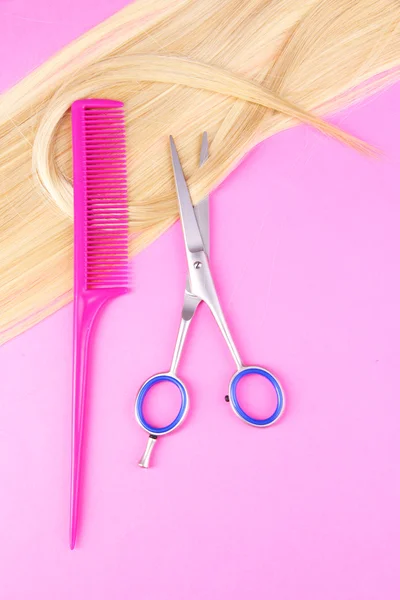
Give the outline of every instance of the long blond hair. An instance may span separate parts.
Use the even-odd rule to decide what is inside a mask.
[[[152,241],[178,217],[167,147],[167,134],[177,136],[189,182],[194,203],[218,184],[254,144],[302,120],[362,151],[369,146],[323,121],[320,117],[382,87],[399,77],[400,51],[400,3],[396,0],[151,0],[138,0],[80,38],[0,97],[0,344],[70,301],[72,281],[72,220],[71,139],[68,109],[74,99],[91,96],[116,98],[125,102],[127,119],[130,220],[133,237],[131,251],[137,252]],[[194,168],[201,131],[208,130],[211,140],[210,159],[200,172]]]

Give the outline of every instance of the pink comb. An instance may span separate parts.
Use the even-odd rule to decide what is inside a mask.
[[[86,396],[88,392],[87,379],[87,360],[93,323],[99,311],[107,301],[129,291],[128,246],[128,205],[125,127],[123,103],[115,101],[99,99],[85,99],[74,102],[72,106],[73,160],[74,184],[74,348],[71,489],[70,548],[74,548],[77,534],[82,445]]]

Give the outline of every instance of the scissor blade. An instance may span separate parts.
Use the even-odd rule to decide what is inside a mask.
[[[204,250],[204,246],[199,226],[196,217],[194,209],[184,175],[175,144],[172,136],[170,136],[170,144],[175,183],[179,205],[182,227],[186,246],[189,252],[199,252]]]
[[[197,220],[199,226],[204,247],[206,254],[209,255],[210,236],[209,229],[209,197],[208,195],[195,206],[195,212]],[[202,141],[200,153],[200,166],[202,166],[208,157],[208,137],[206,132],[204,132],[202,137]]]
[[[202,139],[200,154],[200,165],[201,167],[208,158],[208,137],[207,132],[203,132]]]

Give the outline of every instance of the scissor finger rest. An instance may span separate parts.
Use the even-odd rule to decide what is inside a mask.
[[[136,416],[137,420],[144,430],[148,432],[150,435],[157,436],[171,432],[183,421],[187,413],[188,407],[188,396],[187,391],[183,383],[176,377],[167,373],[165,374],[159,374],[152,377],[145,382],[139,391],[136,403]],[[156,427],[150,424],[146,419],[143,412],[145,397],[153,386],[162,382],[169,382],[174,384],[179,389],[181,398],[181,403],[179,411],[176,417],[168,425],[161,427]]]
[[[229,397],[230,403],[235,414],[249,424],[258,427],[265,427],[270,425],[277,421],[283,412],[285,400],[282,387],[276,377],[262,367],[256,367],[245,367],[238,371],[233,377],[230,383],[229,392]],[[257,419],[252,417],[245,412],[239,403],[237,392],[237,387],[240,381],[245,377],[254,374],[260,375],[268,380],[272,385],[276,394],[276,407],[272,415],[264,419]]]

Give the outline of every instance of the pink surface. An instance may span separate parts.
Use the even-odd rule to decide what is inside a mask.
[[[234,365],[208,311],[202,306],[189,337],[180,373],[188,385],[192,400],[190,416],[182,429],[157,443],[154,468],[146,472],[136,467],[147,437],[132,418],[135,393],[146,377],[168,367],[177,329],[186,273],[180,227],[178,223],[134,262],[136,292],[111,304],[101,324],[94,359],[96,376],[92,395],[83,529],[78,550],[70,552],[68,542],[72,309],[71,305],[0,349],[0,537],[0,600],[69,600],[150,599],[193,600],[261,597],[282,600],[398,600],[400,593],[398,561],[400,480],[398,467],[400,406],[398,388],[400,319],[399,232],[400,85],[337,117],[343,126],[385,150],[382,160],[366,159],[304,127],[279,135],[259,146],[212,197],[212,259],[221,300],[245,361],[270,367],[282,379],[289,400],[285,418],[270,430],[256,430],[236,419],[224,399]],[[122,5],[124,1],[66,1],[0,1],[0,38],[1,86],[9,85],[60,46]]]

